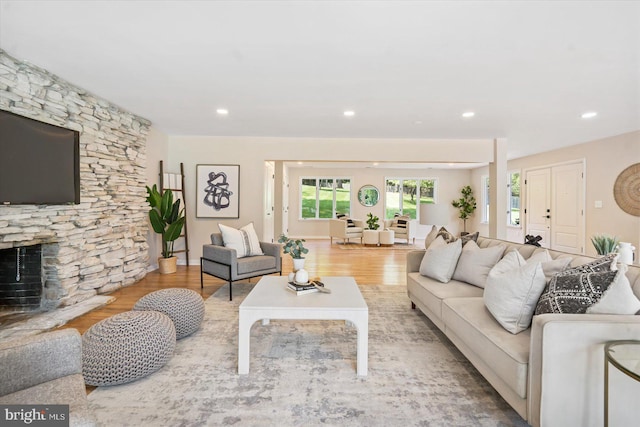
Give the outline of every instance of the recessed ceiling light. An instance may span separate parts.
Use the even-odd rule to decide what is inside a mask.
[[[372,164],[375,166],[378,166],[379,164],[380,163],[376,162]]]
[[[588,119],[593,118],[597,116],[597,112],[593,112],[594,111],[590,112],[586,112],[581,115],[582,118],[584,119]]]
[[[304,163],[302,161],[298,161],[297,163],[298,165],[302,165]]]
[[[469,112],[464,112],[462,115],[463,118],[470,118],[475,116],[475,113],[471,111],[467,111]]]
[[[216,113],[219,115],[228,115],[229,113],[230,112],[226,109],[218,108],[220,109],[216,109]]]
[[[416,125],[419,125],[423,123],[421,120],[416,120],[418,121],[414,121],[415,126]]]
[[[355,112],[351,110],[344,111],[344,116],[349,117],[353,117],[355,114]]]

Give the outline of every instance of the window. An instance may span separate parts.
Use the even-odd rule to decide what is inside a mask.
[[[507,224],[513,226],[520,226],[520,205],[521,201],[520,194],[520,171],[513,171],[509,173],[508,195],[509,205],[509,209],[508,213]]]
[[[489,222],[489,214],[490,196],[489,189],[490,191],[489,182],[489,176],[485,175],[481,177],[482,199],[482,222],[487,223]]]
[[[326,219],[333,218],[339,213],[349,215],[350,211],[351,190],[350,179],[346,178],[312,178],[306,177],[301,179],[300,184],[300,215],[302,219]]]
[[[395,214],[407,215],[413,219],[417,219],[419,215],[418,209],[419,203],[435,203],[435,198],[437,183],[436,179],[418,178],[387,178],[385,188],[385,218],[389,219],[393,218]]]

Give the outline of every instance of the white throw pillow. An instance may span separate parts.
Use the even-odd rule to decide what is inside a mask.
[[[519,262],[522,257],[516,250],[517,257],[512,250],[491,270],[488,276],[483,296],[485,305],[497,321],[508,331],[514,334],[524,331],[529,327],[539,298],[545,288],[546,282],[541,262],[526,263],[522,266],[509,269],[515,262]],[[501,265],[506,257],[507,261]]]
[[[626,276],[627,266],[624,264],[620,264],[619,269],[613,282],[611,283],[598,302],[587,309],[585,313],[610,314],[636,314],[640,309],[640,302],[633,292],[630,282]]]
[[[480,249],[476,242],[472,240],[463,246],[455,271],[452,279],[466,282],[484,289],[489,272],[496,264],[502,256],[506,247],[505,245],[498,245]]]
[[[228,248],[235,249],[237,253],[237,258],[242,258],[247,256],[264,255],[261,249],[259,239],[252,223],[250,223],[239,229],[238,229],[220,224],[218,226],[222,235],[224,246]]]
[[[440,235],[430,246],[426,251],[419,269],[421,275],[429,277],[444,283],[449,282],[455,270],[457,262],[462,250],[462,244],[460,240],[447,244]]]
[[[431,230],[427,235],[425,238],[425,249],[428,249],[430,245],[434,242],[438,234],[438,230],[436,226],[434,225],[433,225]]]

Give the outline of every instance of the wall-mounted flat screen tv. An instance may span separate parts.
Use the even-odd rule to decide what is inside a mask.
[[[40,204],[55,205],[80,203],[79,142],[79,132],[35,120],[5,111],[0,110],[0,205],[25,204]]]

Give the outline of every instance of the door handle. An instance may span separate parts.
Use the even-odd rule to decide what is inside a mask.
[[[545,218],[550,219],[550,215],[544,215],[541,217]]]

